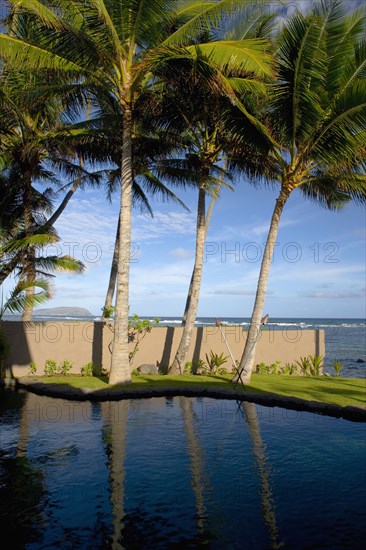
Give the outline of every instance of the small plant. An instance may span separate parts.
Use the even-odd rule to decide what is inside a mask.
[[[133,369],[132,374],[135,376],[141,376],[141,372],[136,368],[137,369]]]
[[[103,319],[109,319],[113,318],[115,310],[115,306],[110,306],[108,307],[103,307],[102,310],[102,315]]]
[[[146,319],[141,319],[136,313],[129,319],[128,332],[128,341],[134,344],[133,350],[129,354],[129,358],[131,366],[135,356],[139,350],[139,343],[147,334],[151,332],[152,326],[153,326],[150,320]],[[154,325],[158,325],[160,321],[157,317],[153,321]]]
[[[199,359],[195,361],[192,361],[191,366],[191,373],[194,374],[204,374],[207,370],[207,366],[203,359]]]
[[[280,374],[281,372],[280,365],[280,361],[276,361],[270,365],[267,365],[263,362],[262,362],[256,366],[255,373],[258,374]]]
[[[72,362],[68,361],[69,360],[65,360],[61,363],[60,364],[58,370],[61,375],[63,376],[67,376],[72,368],[73,365]]]
[[[29,373],[27,374],[31,375],[35,375],[37,371],[37,366],[35,362],[31,361],[29,365]]]
[[[93,362],[90,362],[86,364],[81,368],[81,376],[93,376],[94,365]]]
[[[183,371],[183,374],[191,374],[192,372],[192,362],[189,361],[185,363]]]
[[[310,361],[308,357],[300,357],[300,359],[295,361],[295,364],[299,367],[302,374],[306,376],[310,376],[312,374]]]
[[[211,374],[219,374],[218,371],[219,368],[226,363],[229,357],[228,356],[224,356],[224,354],[223,353],[219,354],[221,355],[214,353],[211,349],[208,356],[206,353],[206,360],[208,367],[209,370]]]
[[[282,370],[282,374],[287,375],[293,375],[297,374],[297,369],[296,365],[290,363],[286,363]]]
[[[331,365],[335,372],[335,376],[340,376],[340,374],[343,368],[343,363],[339,360],[334,360]]]
[[[324,359],[322,356],[316,355],[313,356],[309,355],[308,360],[309,358],[310,368],[311,374],[315,376],[319,376],[323,374],[324,362],[323,364]]]
[[[45,362],[45,365],[44,372],[46,376],[53,376],[56,374],[57,370],[57,365],[56,361],[49,359],[48,358]]]

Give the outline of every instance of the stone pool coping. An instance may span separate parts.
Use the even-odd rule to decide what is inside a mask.
[[[181,387],[172,385],[158,388],[144,387],[127,390],[77,388],[68,387],[62,384],[45,384],[41,382],[35,382],[28,378],[18,378],[3,382],[5,386],[23,388],[36,394],[71,400],[84,401],[113,401],[125,399],[137,399],[170,396],[205,397],[253,402],[261,405],[273,407],[277,406],[287,409],[310,412],[355,421],[366,421],[366,407],[349,406],[343,407],[335,404],[310,401],[296,397],[282,396],[278,394],[269,393],[257,394],[229,389],[207,387],[203,386]]]

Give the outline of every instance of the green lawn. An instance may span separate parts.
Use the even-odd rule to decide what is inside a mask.
[[[303,377],[280,375],[252,375],[251,384],[242,388],[237,385],[237,390],[254,393],[271,393],[288,397],[295,397],[311,401],[336,404],[342,406],[349,406],[366,407],[366,379],[331,377]],[[159,376],[132,376],[133,383],[128,385],[119,385],[111,387],[112,390],[121,390],[129,391],[142,388],[162,388],[166,387],[183,388],[215,388],[232,389],[234,385],[230,383],[231,375],[215,376],[204,376],[184,375],[180,376],[164,375]],[[51,384],[64,384],[68,387],[78,388],[101,389],[109,388],[106,378],[71,376],[64,377],[59,376],[55,377],[34,377],[34,381]]]

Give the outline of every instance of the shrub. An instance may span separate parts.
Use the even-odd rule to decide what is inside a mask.
[[[224,355],[223,353],[220,354],[214,353],[211,349],[208,356],[206,353],[206,360],[208,368],[211,374],[219,374],[218,369],[223,366],[222,365],[226,363],[229,357]]]
[[[27,374],[31,375],[35,375],[37,370],[37,366],[35,362],[31,361],[33,362],[30,362],[29,367],[29,373]]]
[[[284,367],[282,369],[282,374],[289,375],[293,375],[297,374],[297,366],[293,364],[289,363],[286,363]]]
[[[310,376],[312,373],[310,361],[308,357],[300,357],[300,359],[295,361],[295,364],[300,368],[300,372],[304,375],[306,376]]]
[[[189,361],[185,363],[183,371],[183,374],[190,374],[192,371],[192,362]]]
[[[200,359],[197,360],[192,362],[191,365],[191,373],[194,374],[203,374],[206,372],[207,368],[206,364],[205,364],[204,360]]]
[[[93,371],[94,367],[93,362],[90,362],[86,364],[81,368],[81,376],[93,376]]]
[[[267,365],[263,362],[257,365],[254,372],[257,374],[281,374],[280,363],[280,361],[276,361],[270,365]]]
[[[141,319],[136,313],[129,319],[128,332],[128,341],[134,344],[133,350],[129,354],[130,365],[132,365],[135,356],[139,350],[139,343],[147,334],[151,332],[152,326],[153,326],[150,320],[146,319]],[[158,325],[160,321],[157,317],[153,321],[155,325]]]
[[[335,372],[335,376],[340,376],[341,371],[343,368],[343,363],[339,360],[334,360],[331,365]]]
[[[69,360],[65,360],[61,363],[60,363],[58,371],[63,376],[67,376],[73,365],[72,362],[68,361]]]
[[[56,374],[57,370],[57,365],[56,361],[49,359],[48,358],[45,362],[45,365],[44,372],[46,376],[53,376]]]
[[[310,368],[311,374],[317,376],[321,375],[323,372],[324,363],[323,365],[324,358],[322,356],[316,355],[313,356],[309,355],[308,360],[309,358]]]

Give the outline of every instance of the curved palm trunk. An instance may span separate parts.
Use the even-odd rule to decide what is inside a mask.
[[[184,312],[182,320],[182,326],[185,326],[187,321],[187,317],[190,305],[193,286],[194,274],[194,268],[192,272],[186,303]],[[217,197],[217,195],[212,197],[208,208],[205,223],[205,236],[204,238],[206,242],[207,233],[210,222],[212,215],[213,208]]]
[[[27,175],[24,175],[25,183],[23,199],[24,215],[24,222],[25,236],[29,237],[32,233],[33,214],[32,209],[32,189],[31,176]],[[35,253],[33,248],[31,248],[24,254],[24,260],[25,260],[22,272],[22,278],[28,282],[35,281],[36,277],[35,268]],[[33,305],[26,305],[22,315],[22,322],[31,322],[33,310]],[[26,296],[28,300],[28,304],[31,304],[34,296],[35,290],[34,286],[26,289]]]
[[[75,182],[72,187],[67,193],[59,206],[56,210],[47,221],[45,224],[45,227],[51,227],[54,225],[65,209],[70,200],[76,191],[80,184],[80,178],[75,181]]]
[[[118,220],[114,251],[111,267],[110,274],[109,283],[106,296],[104,305],[103,310],[102,320],[105,321],[110,318],[109,316],[105,316],[105,312],[109,311],[112,305],[112,302],[116,285],[118,268],[119,252],[120,228],[120,220]]]
[[[283,186],[277,199],[272,218],[262,261],[260,271],[256,295],[250,325],[244,350],[239,369],[243,383],[249,383],[254,365],[256,348],[260,335],[261,317],[262,319],[265,298],[267,289],[268,278],[275,244],[277,236],[280,218],[285,204],[292,190],[289,186]]]
[[[131,142],[132,122],[132,115],[131,108],[127,105],[124,110],[123,119],[122,174],[121,199],[119,228],[120,232],[119,253],[117,282],[116,293],[116,305],[113,346],[109,384],[127,383],[131,383],[131,379],[129,361],[128,338],[129,294],[129,273],[131,230],[132,192],[132,146]]]
[[[184,366],[186,362],[192,337],[193,330],[197,312],[202,275],[203,259],[204,246],[206,230],[205,217],[205,197],[206,193],[204,184],[202,183],[199,188],[197,219],[196,244],[195,260],[192,277],[192,290],[189,299],[189,303],[186,318],[186,323],[184,327],[182,337],[171,368],[171,374],[179,374],[183,373]]]

